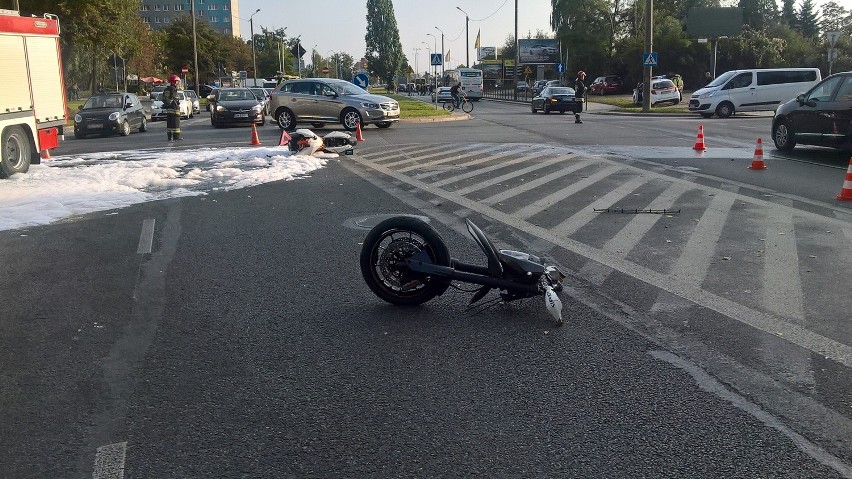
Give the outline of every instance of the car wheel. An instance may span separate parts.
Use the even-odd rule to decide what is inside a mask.
[[[276,120],[279,127],[280,128],[287,131],[294,131],[296,124],[296,118],[293,112],[286,108],[281,108],[278,112],[276,116]]]
[[[776,148],[783,151],[790,151],[796,146],[795,135],[789,124],[785,121],[782,121],[774,126],[772,137]]]
[[[341,122],[344,128],[348,131],[355,131],[360,122],[363,126],[362,119],[360,114],[357,110],[350,108],[344,110],[341,114]]]
[[[27,135],[21,127],[15,126],[4,128],[2,135],[2,143],[0,143],[0,178],[7,178],[16,173],[24,173],[28,171],[31,156],[30,143]]]
[[[311,123],[311,125],[315,128],[323,128],[325,125],[325,123],[319,122]]]
[[[734,105],[731,103],[726,101],[721,103],[717,106],[716,115],[720,118],[727,118],[733,115],[735,111]]]
[[[143,116],[141,120],[141,123],[139,128],[139,132],[146,132],[148,128],[147,125],[147,118]]]
[[[375,125],[379,128],[388,128],[392,126],[393,122],[380,122]]]
[[[120,128],[120,132],[121,136],[129,136],[131,132],[131,129],[129,124],[126,119],[121,124]]]

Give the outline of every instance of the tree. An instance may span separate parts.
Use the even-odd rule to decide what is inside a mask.
[[[795,0],[782,0],[781,21],[791,28],[798,28],[798,17],[795,10]]]
[[[368,61],[368,69],[371,74],[389,83],[394,77],[402,71],[402,67],[405,61],[393,6],[391,0],[367,0],[367,30],[365,36],[366,49],[365,56]]]
[[[749,26],[754,29],[761,29],[765,27],[768,22],[774,21],[778,16],[777,6],[774,0],[739,0],[739,6],[742,10],[744,24]]]
[[[843,31],[844,27],[848,30],[852,27],[850,24],[850,12],[837,3],[832,1],[822,5],[821,21],[820,26],[823,32],[836,31]]]
[[[799,10],[798,23],[803,36],[810,38],[816,38],[819,34],[818,16],[815,12],[815,6],[812,0],[803,0]]]

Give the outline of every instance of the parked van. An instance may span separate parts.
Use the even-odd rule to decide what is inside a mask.
[[[696,112],[707,118],[711,117],[714,113],[721,118],[729,117],[738,111],[774,111],[777,106],[808,90],[822,79],[819,68],[787,68],[785,69],[758,69],[729,71],[719,76],[706,86],[694,92],[690,99],[688,107],[690,111]]]

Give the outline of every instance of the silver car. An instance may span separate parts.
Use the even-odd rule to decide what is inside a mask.
[[[271,115],[280,128],[291,131],[296,128],[297,123],[309,123],[316,128],[321,128],[327,123],[340,123],[347,131],[354,131],[359,123],[363,125],[374,124],[380,128],[387,128],[399,120],[400,110],[398,102],[388,97],[372,94],[346,80],[319,78],[306,78],[286,81],[279,86],[271,93],[269,107]]]

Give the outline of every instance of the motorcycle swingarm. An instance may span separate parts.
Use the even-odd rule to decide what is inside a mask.
[[[470,283],[501,289],[532,294],[537,294],[541,293],[538,284],[526,284],[482,274],[475,272],[470,272],[447,266],[436,265],[429,260],[427,255],[424,262],[421,258],[419,253],[406,261],[410,270],[414,272]],[[464,264],[454,260],[453,263],[457,266],[463,267],[467,266],[471,269],[478,270],[487,270],[487,268]]]

